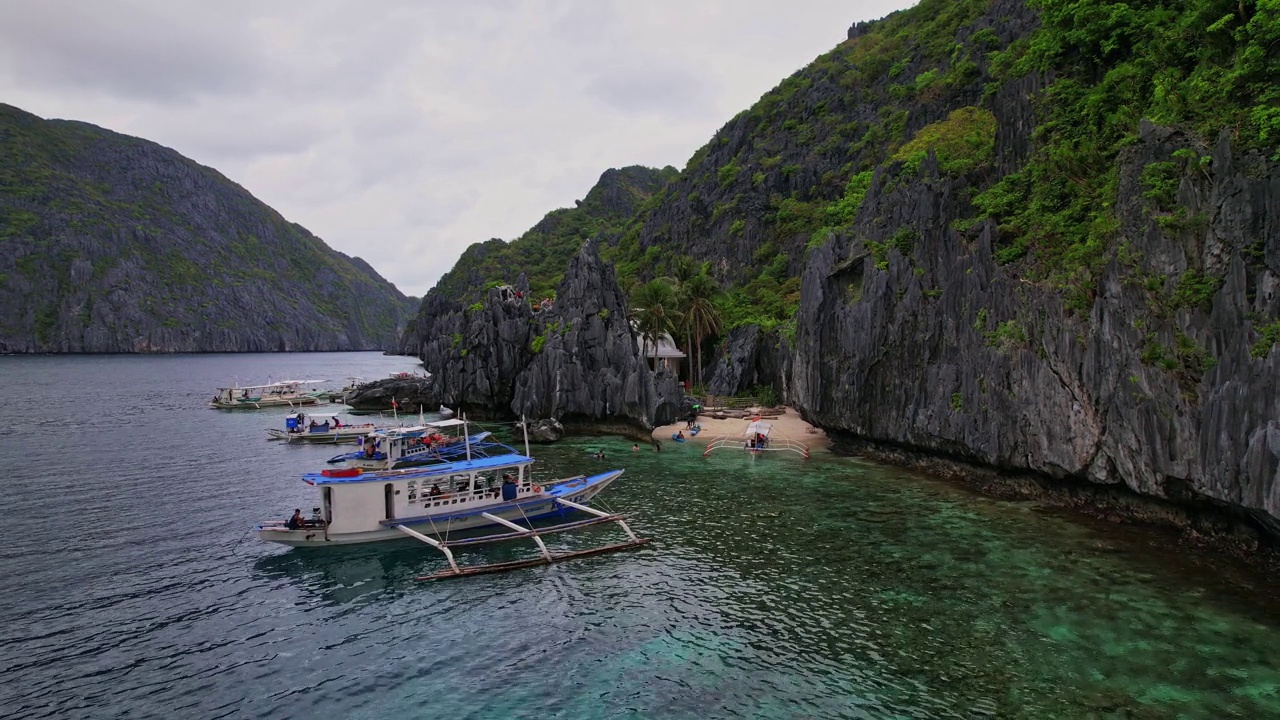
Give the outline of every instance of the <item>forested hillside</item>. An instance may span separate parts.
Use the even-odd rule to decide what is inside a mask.
[[[364,261],[334,251],[307,230],[288,221],[222,175],[157,144],[78,122],[47,120],[0,103],[0,315],[0,350],[11,352],[135,352],[329,350],[391,348],[416,302],[406,298]]]

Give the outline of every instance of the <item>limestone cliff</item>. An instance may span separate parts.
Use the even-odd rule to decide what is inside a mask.
[[[334,251],[302,227],[289,222],[222,175],[157,144],[77,122],[47,120],[0,103],[0,331],[0,352],[127,352],[294,351],[380,349],[391,347],[412,310],[410,301],[362,260]]]
[[[1273,530],[1280,528],[1280,228],[1279,134],[1267,125],[1277,96],[1267,78],[1280,72],[1280,16],[1260,4],[1195,2],[1167,14],[1159,2],[1099,24],[1092,0],[1071,11],[1058,4],[1014,0],[925,2],[913,9],[851,28],[848,41],[787,80],[719,131],[657,202],[641,214],[633,248],[621,247],[622,257],[666,257],[708,261],[730,289],[730,329],[708,371],[708,390],[722,394],[770,383],[810,420],[857,444],[894,448],[1073,483],[1115,486],[1182,504],[1238,508]],[[1177,23],[1210,16],[1230,32],[1205,47],[1183,36]],[[1162,126],[1142,119],[1145,113],[1179,120]],[[1151,69],[1177,66],[1176,81]]]
[[[733,118],[619,231],[603,236],[623,282],[676,274],[679,268],[706,262],[728,291],[717,301],[728,326],[708,367],[708,389],[723,394],[770,384],[810,420],[857,444],[924,454],[1072,487],[1124,488],[1141,496],[1241,512],[1274,531],[1280,528],[1280,151],[1280,8],[1273,3],[1159,0],[1138,4],[1091,0],[923,0],[911,9],[850,28],[847,39]],[[517,390],[487,378],[478,389],[514,401]],[[498,326],[487,320],[455,331],[464,339]],[[512,322],[506,332],[527,339],[545,335]],[[555,387],[554,372],[540,371],[539,389]],[[445,308],[443,298],[428,298],[423,314]]]
[[[414,329],[417,353],[432,376],[432,394],[421,402],[429,408],[438,403],[463,410],[474,417],[553,419],[580,425],[616,424],[632,427],[649,427],[674,420],[682,394],[673,377],[664,371],[653,373],[640,356],[629,322],[626,299],[611,268],[600,260],[594,241],[587,241],[570,261],[551,307],[535,310],[528,301],[528,287],[522,275],[516,285],[490,288],[481,301],[469,304],[433,289],[425,298]]]

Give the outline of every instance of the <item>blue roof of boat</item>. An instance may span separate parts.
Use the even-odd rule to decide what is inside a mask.
[[[515,454],[508,454],[492,457],[478,457],[472,459],[402,470],[379,471],[348,477],[334,477],[326,476],[321,473],[309,473],[303,476],[304,480],[315,485],[373,482],[384,482],[390,480],[410,479],[443,475],[525,464],[533,462],[533,458]]]

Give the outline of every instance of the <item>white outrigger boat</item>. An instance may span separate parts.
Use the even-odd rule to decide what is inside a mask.
[[[274,439],[292,442],[334,444],[359,442],[362,438],[378,430],[378,426],[372,423],[342,423],[337,415],[329,415],[322,424],[300,411],[286,416],[284,429],[276,428],[268,428],[267,433]]]
[[[807,446],[784,435],[773,432],[772,424],[761,420],[758,415],[745,429],[741,438],[726,435],[714,438],[703,453],[704,458],[715,450],[727,448],[744,450],[752,454],[774,451],[790,451],[801,455],[805,458],[809,458],[809,450]]]
[[[301,548],[326,547],[412,538],[440,550],[449,568],[417,579],[428,580],[501,571],[551,563],[573,558],[636,547],[649,541],[635,536],[622,517],[584,505],[624,473],[623,469],[541,483],[534,482],[529,471],[535,459],[526,455],[511,453],[487,457],[473,457],[422,468],[365,473],[358,469],[328,470],[303,476],[304,482],[320,489],[320,504],[310,520],[263,522],[252,529],[260,540]],[[624,542],[571,552],[553,553],[545,546],[542,536],[610,522],[617,523],[627,536]],[[451,549],[518,539],[532,539],[540,554],[534,558],[485,565],[459,566]],[[496,525],[509,532],[451,540],[451,534]],[[566,521],[552,526],[533,527],[534,520],[560,517]],[[568,520],[568,514],[575,511],[589,515],[586,519]]]
[[[211,407],[221,409],[255,409],[284,406],[295,407],[318,404],[320,400],[320,393],[314,389],[304,390],[304,386],[313,386],[322,380],[286,380],[263,385],[220,387],[210,403]]]
[[[470,435],[448,433],[450,428],[463,428],[465,433],[466,422],[458,419],[448,419],[432,422],[423,422],[411,427],[376,429],[359,439],[362,446],[360,450],[335,456],[327,462],[368,471],[400,469],[452,461],[467,455],[490,455],[495,448],[505,453],[514,452],[510,447],[490,441],[491,433],[486,431]]]

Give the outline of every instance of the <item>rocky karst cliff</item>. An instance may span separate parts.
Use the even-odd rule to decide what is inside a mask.
[[[1271,219],[1280,206],[1280,168],[1254,153],[1237,153],[1225,135],[1213,148],[1197,148],[1212,161],[1179,182],[1178,203],[1205,224],[1173,229],[1161,226],[1146,207],[1138,180],[1143,167],[1170,157],[1192,139],[1170,130],[1148,126],[1122,161],[1118,214],[1127,248],[1102,269],[1090,310],[1072,313],[1061,294],[1020,276],[1018,268],[995,263],[997,228],[988,222],[971,238],[950,229],[968,189],[963,179],[942,177],[932,159],[922,165],[918,176],[896,185],[890,172],[877,176],[864,206],[865,221],[815,250],[805,269],[791,395],[808,419],[861,439],[945,455],[1006,470],[1125,486],[1139,493],[1189,503],[1209,500],[1249,509],[1266,525],[1280,517],[1280,353],[1259,346],[1258,318],[1280,317],[1280,231]],[[910,252],[875,250],[899,226],[919,232]]]
[[[10,106],[0,105],[0,322],[0,352],[106,352],[281,351],[378,349],[392,347],[414,304],[363,261],[332,250],[305,229],[288,221],[220,174],[159,145],[78,122],[44,120]]]
[[[1280,7],[1258,2],[1051,3],[1038,0],[924,0],[909,10],[851,28],[847,39],[728,122],[621,230],[606,236],[604,253],[627,282],[677,274],[678,268],[706,262],[727,291],[718,303],[727,325],[708,364],[708,388],[720,394],[770,384],[806,416],[852,445],[941,458],[1065,487],[1103,487],[1192,507],[1229,508],[1275,531],[1280,513],[1280,196],[1280,87]]]
[[[626,298],[618,284],[612,267],[601,261],[593,240],[584,243],[569,263],[550,308],[534,309],[528,301],[528,287],[522,276],[515,285],[490,288],[482,300],[469,304],[434,290],[425,297],[411,341],[432,378],[432,394],[421,403],[429,407],[438,403],[465,411],[474,417],[556,419],[571,426],[649,427],[674,420],[682,395],[674,377],[664,371],[653,373],[641,357],[629,323]]]

